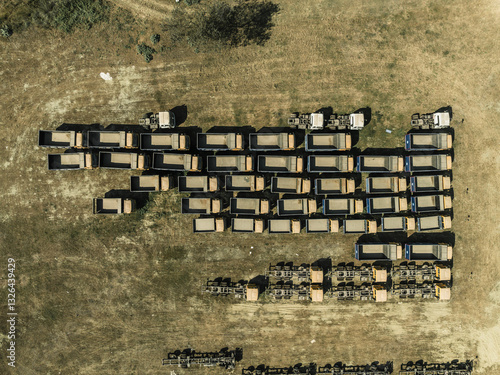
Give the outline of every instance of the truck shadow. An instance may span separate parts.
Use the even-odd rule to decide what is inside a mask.
[[[174,113],[176,122],[176,127],[181,125],[182,124],[186,121],[188,115],[188,111],[187,107],[184,103],[183,105],[177,106],[169,110]]]

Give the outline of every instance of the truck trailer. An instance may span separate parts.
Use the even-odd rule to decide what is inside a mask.
[[[222,218],[217,218],[212,217],[208,218],[197,218],[193,219],[193,233],[211,233],[218,232],[216,233],[224,232],[225,228],[224,219]]]
[[[435,215],[437,216],[421,217],[417,218],[417,231],[422,232],[420,231],[439,230],[445,230],[451,228],[451,217],[447,216]]]
[[[351,148],[351,135],[348,133],[310,133],[306,135],[305,142],[305,149],[307,152],[324,151],[349,151]]]
[[[271,192],[274,193],[302,194],[306,194],[310,193],[311,187],[311,181],[308,179],[292,177],[272,177],[271,182]]]
[[[277,212],[278,216],[289,216],[306,215],[310,215],[316,213],[317,209],[316,199],[279,199],[277,202]]]
[[[93,169],[92,154],[89,152],[79,152],[75,153],[53,154],[48,154],[48,170],[70,170],[89,169]]]
[[[391,261],[395,261],[402,258],[402,245],[395,243],[371,244],[365,244],[355,243],[355,257],[357,260],[368,261],[384,260]]]
[[[93,198],[93,214],[129,214],[135,210],[135,200],[131,199],[117,198]]]
[[[261,215],[269,213],[269,201],[265,199],[255,198],[230,198],[230,213],[240,215]]]
[[[322,211],[324,215],[333,215],[337,216],[352,215],[363,212],[363,200],[359,199],[349,198],[328,198],[322,200]]]
[[[447,133],[442,133],[437,132],[433,133],[410,133],[405,136],[405,151],[431,151],[448,150],[452,148],[452,135]]]
[[[188,171],[197,172],[201,171],[202,165],[200,157],[196,155],[186,154],[176,154],[170,153],[166,154],[162,153],[153,153],[153,159],[152,168],[157,170],[180,171]]]
[[[383,232],[406,231],[410,231],[415,230],[415,219],[411,217],[401,217],[383,217],[381,220],[381,231]]]
[[[412,193],[437,192],[450,189],[451,187],[451,179],[449,176],[435,175],[429,175],[427,176],[414,176],[410,178],[410,189]]]
[[[365,234],[369,233],[372,234],[377,232],[377,224],[375,220],[355,219],[343,219],[343,233],[346,234],[355,234],[353,233]]]
[[[186,214],[218,214],[221,210],[221,202],[219,199],[201,198],[182,198],[181,203],[181,213]]]
[[[266,155],[258,155],[258,168],[259,172],[268,173],[302,173],[303,169],[303,158],[299,156],[288,156]]]
[[[407,211],[408,209],[407,199],[404,197],[400,197],[394,196],[392,197],[385,197],[367,198],[366,201],[367,213],[372,214],[398,213],[403,211]]]
[[[253,172],[253,160],[252,156],[248,155],[208,155],[207,158],[207,168],[208,172],[224,173],[231,172]]]
[[[308,166],[307,170],[311,173],[324,173],[347,172],[352,172],[354,167],[354,160],[352,156],[342,155],[312,155],[308,157]]]
[[[141,170],[145,170],[149,169],[149,155],[134,153],[130,153],[101,151],[99,154],[99,167],[106,169],[122,169]]]
[[[270,234],[291,233],[296,234],[300,233],[301,229],[301,225],[300,220],[282,219],[268,219],[268,230]]]
[[[404,177],[370,177],[366,179],[366,194],[378,194],[397,193],[406,191],[407,187],[407,179]]]
[[[295,138],[294,134],[290,133],[251,133],[249,136],[249,146],[250,150],[255,151],[276,151],[295,150]]]
[[[170,176],[148,175],[142,175],[138,176],[131,176],[130,185],[130,192],[152,192],[167,191],[172,188],[172,181]]]
[[[337,233],[339,230],[339,221],[337,220],[326,218],[310,218],[306,220],[306,233]]]
[[[178,192],[214,192],[218,190],[219,186],[218,177],[200,176],[179,176],[178,181]]]
[[[190,146],[190,139],[188,135],[177,133],[142,133],[140,136],[140,149],[146,151],[185,151],[189,150]]]
[[[226,175],[225,178],[225,190],[229,192],[253,192],[260,191],[264,190],[265,186],[265,181],[264,177],[260,176],[252,175]]]
[[[452,200],[451,196],[437,195],[430,195],[426,196],[415,196],[411,197],[411,208],[412,212],[418,213],[422,212],[443,211],[452,208]]]
[[[71,131],[43,130],[39,130],[39,140],[38,145],[39,147],[56,148],[87,148],[87,142],[86,133],[84,137],[83,132]]]
[[[411,126],[415,128],[422,129],[442,129],[450,127],[451,116],[449,111],[443,112],[437,112],[426,114],[421,115],[418,113],[412,115],[411,122]]]
[[[451,170],[452,166],[452,159],[450,155],[442,154],[438,155],[412,155],[406,157],[405,170],[407,172],[419,172],[436,171],[440,171]]]
[[[232,232],[241,233],[262,233],[264,228],[262,219],[242,218],[237,217],[232,219]]]
[[[138,134],[136,133],[124,131],[88,131],[87,134],[88,147],[91,148],[105,149],[122,148],[137,148],[139,144]]]
[[[350,194],[355,192],[355,179],[339,178],[319,178],[315,180],[315,195],[343,195]]]
[[[396,173],[404,171],[404,158],[401,156],[388,156],[366,155],[362,155],[357,157],[357,172],[374,173]]]
[[[203,151],[240,151],[244,149],[243,141],[243,137],[241,134],[233,133],[197,133],[197,146],[198,150]]]
[[[452,246],[445,244],[438,244],[418,243],[413,244],[405,244],[405,256],[407,260],[422,261],[433,261],[437,260],[442,261],[448,261],[452,259],[453,251]]]

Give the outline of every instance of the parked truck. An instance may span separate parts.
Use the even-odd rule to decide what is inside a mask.
[[[365,244],[355,243],[355,257],[357,260],[368,261],[382,260],[395,261],[402,258],[402,245],[395,243],[369,244]]]
[[[131,199],[121,198],[93,198],[93,214],[129,214],[135,210],[135,200]]]
[[[93,148],[104,149],[123,148],[137,148],[139,144],[138,134],[136,133],[124,131],[87,131],[88,148]]]
[[[219,182],[217,177],[201,176],[179,176],[178,181],[178,192],[214,192],[218,190],[219,186]]]
[[[149,155],[133,153],[113,152],[104,152],[100,151],[99,154],[99,167],[107,169],[122,169],[141,170],[145,170],[149,169]]]
[[[430,175],[428,176],[414,176],[410,178],[410,189],[412,193],[437,192],[450,189],[451,187],[451,179],[449,176],[435,175]]]
[[[263,215],[269,213],[269,202],[267,199],[253,198],[231,198],[230,203],[230,213],[240,215]]]
[[[175,133],[142,133],[140,136],[140,149],[146,151],[185,151],[189,150],[190,146],[190,140],[189,136],[185,134]]]
[[[348,133],[310,133],[306,135],[305,142],[305,149],[307,152],[324,151],[347,151],[351,149],[351,135]]]
[[[437,195],[430,195],[426,196],[415,196],[411,197],[411,208],[412,212],[420,213],[422,212],[443,211],[452,208],[452,200],[451,196]]]
[[[226,175],[225,178],[225,190],[229,192],[253,192],[260,191],[264,190],[265,186],[265,181],[264,177],[260,176],[252,175]]]
[[[39,147],[56,148],[83,148],[87,147],[86,133],[84,138],[83,132],[77,131],[68,131],[46,130],[39,130],[39,140],[38,145]]]
[[[266,155],[260,155],[258,158],[258,168],[259,172],[268,173],[302,173],[303,169],[303,158],[299,156],[288,156]]]
[[[241,151],[244,147],[243,142],[243,138],[242,134],[232,133],[197,133],[197,146],[198,150],[203,151]]]
[[[436,155],[412,155],[406,157],[405,170],[407,172],[417,172],[438,171],[451,170],[452,166],[452,159],[450,155],[442,154]]]
[[[343,234],[365,234],[369,233],[372,234],[377,232],[377,224],[375,220],[357,219],[343,219]]]
[[[406,191],[407,187],[407,179],[404,177],[370,177],[366,179],[366,194],[378,194],[397,193]]]
[[[200,157],[196,155],[186,154],[175,154],[153,153],[153,159],[152,168],[157,170],[180,171],[189,171],[196,172],[201,171],[202,165]]]
[[[251,133],[249,136],[249,146],[250,150],[255,151],[276,151],[295,150],[295,137],[293,133]]]
[[[355,179],[339,178],[319,178],[315,180],[315,195],[341,195],[350,194],[355,192]]]
[[[310,215],[316,213],[317,209],[317,204],[315,199],[279,199],[277,202],[277,212],[278,216],[287,216],[306,215]]]
[[[181,213],[186,214],[218,214],[221,210],[221,202],[219,199],[203,198],[182,198],[181,203]]]
[[[306,233],[337,233],[339,230],[339,221],[337,220],[326,218],[310,218],[306,220]]]
[[[301,225],[300,220],[282,219],[268,219],[268,230],[270,234],[291,233],[296,234],[300,233],[301,229]]]
[[[224,219],[222,218],[217,218],[212,217],[208,218],[197,218],[193,219],[193,233],[211,233],[218,232],[216,233],[224,232],[225,228]]]
[[[367,155],[357,156],[357,172],[376,173],[396,173],[404,171],[404,158],[401,156],[387,156]]]
[[[220,173],[235,172],[252,172],[254,167],[253,166],[253,157],[249,155],[208,155],[207,158],[207,168],[208,172],[216,172]]]
[[[274,193],[304,194],[308,194],[311,189],[311,181],[308,179],[292,177],[272,177],[271,182],[271,192]]]
[[[364,113],[359,112],[348,114],[332,114],[328,120],[326,121],[324,113],[321,112],[300,114],[297,112],[291,114],[288,120],[288,125],[293,128],[315,130],[323,130],[325,127],[332,130],[343,130],[347,129],[352,130],[362,130],[365,125]]]
[[[361,130],[364,128],[365,122],[364,114],[361,112],[357,112],[359,113],[343,114],[340,115],[334,114],[331,115],[327,122],[327,128],[337,130],[343,130],[347,129],[352,130]]]
[[[452,148],[452,135],[447,133],[442,133],[437,132],[433,133],[410,133],[405,136],[405,151],[432,151],[447,150]]]
[[[79,152],[75,153],[53,154],[48,154],[48,170],[70,170],[89,169],[93,169],[92,154],[89,152]]]
[[[363,211],[363,200],[359,199],[349,198],[329,198],[327,199],[323,199],[322,204],[322,210],[324,215],[335,215],[337,216],[352,215],[364,212]]]
[[[139,119],[139,125],[140,125],[148,129],[154,130],[159,128],[164,129],[170,129],[175,128],[176,124],[176,120],[175,115],[172,111],[163,111],[165,112],[153,113],[149,113],[143,116],[143,118]]]
[[[450,127],[451,116],[449,111],[445,111],[441,112],[437,112],[426,114],[421,115],[418,113],[412,115],[411,122],[411,126],[415,128],[422,129],[442,129]]]
[[[452,259],[453,251],[452,246],[447,244],[440,244],[418,243],[413,244],[405,244],[405,256],[407,260],[424,261],[432,261],[436,260],[443,261],[448,261]]]
[[[381,220],[381,231],[383,232],[406,231],[410,231],[415,230],[415,219],[411,217],[383,217]]]
[[[324,173],[347,172],[352,172],[354,167],[354,160],[352,156],[342,155],[309,155],[308,158],[308,166],[307,170],[311,173]]]
[[[130,185],[130,192],[152,192],[167,191],[172,188],[172,181],[170,176],[148,175],[142,175],[138,176],[131,176]]]
[[[407,211],[408,209],[407,199],[404,197],[400,197],[394,196],[392,197],[385,197],[367,198],[366,201],[367,213],[372,214],[398,213],[403,211]]]
[[[237,217],[232,219],[232,232],[241,233],[262,233],[264,228],[263,221],[262,219],[242,218]]]
[[[446,216],[436,215],[438,216],[420,217],[417,220],[417,231],[441,230],[450,229],[451,227],[451,216]]]

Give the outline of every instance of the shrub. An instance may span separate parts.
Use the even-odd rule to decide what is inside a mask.
[[[149,63],[153,58],[153,54],[157,51],[153,48],[149,46],[144,43],[140,43],[142,44],[137,45],[137,50],[138,54],[142,55],[147,63]]]
[[[200,0],[184,0],[184,3],[189,6],[194,5],[200,3]]]
[[[160,35],[158,34],[153,34],[150,38],[150,39],[153,44],[157,44],[160,40]]]
[[[14,33],[9,25],[3,25],[0,29],[0,35],[5,38],[11,37],[10,36]]]

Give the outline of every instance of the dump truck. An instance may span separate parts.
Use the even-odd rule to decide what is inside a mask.
[[[219,199],[201,198],[182,198],[181,203],[181,213],[186,214],[218,214],[221,210],[221,202]]]
[[[214,192],[218,190],[219,186],[219,182],[217,177],[201,176],[179,176],[178,181],[178,192]]]
[[[377,233],[377,224],[375,220],[355,219],[343,219],[343,234],[358,233]]]
[[[301,227],[300,220],[280,219],[268,219],[268,230],[270,234],[289,233],[293,233],[295,234],[300,233]]]
[[[145,170],[149,169],[149,155],[133,153],[113,152],[105,152],[101,151],[99,154],[99,167],[107,169],[122,169],[141,170]]]
[[[263,155],[259,155],[258,158],[258,168],[259,172],[268,173],[302,173],[303,169],[303,158],[299,156],[291,156]]]
[[[271,192],[274,193],[304,194],[308,194],[311,189],[311,182],[309,179],[290,177],[272,177],[271,182]]]
[[[337,233],[339,230],[339,221],[327,218],[311,218],[306,220],[306,233]]]
[[[450,123],[451,119],[450,112],[436,112],[428,114],[424,114],[420,115],[419,113],[413,114],[411,120],[411,126],[415,128],[422,129],[442,129],[450,127]]]
[[[322,200],[322,211],[324,215],[338,215],[342,216],[347,215],[352,215],[363,212],[363,200],[359,199],[349,198],[328,198]]]
[[[436,215],[438,216],[421,217],[417,218],[417,231],[441,230],[450,229],[451,227],[451,216],[446,216]]]
[[[170,129],[175,128],[176,124],[175,114],[171,111],[167,111],[165,112],[153,113],[149,113],[143,116],[143,118],[139,119],[139,125],[152,130],[160,128],[163,129]]]
[[[407,198],[394,196],[392,197],[385,197],[367,198],[366,201],[367,213],[372,214],[397,213],[408,210]]]
[[[428,196],[415,196],[411,197],[411,211],[417,213],[424,212],[441,211],[453,208],[452,207],[452,200],[451,196],[437,195],[432,195]]]
[[[405,151],[431,151],[448,150],[452,148],[452,135],[447,133],[410,133],[405,136]]]
[[[218,172],[222,173],[233,172],[252,172],[254,167],[253,166],[253,157],[249,155],[208,155],[207,158],[207,168],[208,172]]]
[[[240,151],[244,149],[243,141],[243,137],[241,134],[233,133],[197,133],[197,146],[198,150],[203,151]]]
[[[89,152],[79,152],[75,153],[53,154],[48,154],[48,170],[68,170],[89,169],[93,169],[92,154]]]
[[[348,133],[310,133],[306,135],[305,142],[305,149],[307,152],[324,151],[347,151],[351,149],[351,135]]]
[[[407,260],[424,261],[432,261],[436,260],[443,261],[448,261],[452,259],[453,250],[451,245],[445,244],[414,243],[416,244],[405,244],[405,256]]]
[[[93,214],[129,214],[135,210],[135,200],[131,199],[121,198],[93,198]]]
[[[152,192],[167,191],[172,188],[172,180],[170,176],[148,175],[143,175],[139,176],[131,176],[130,185],[130,192]]]
[[[261,215],[269,213],[269,202],[267,199],[253,198],[230,198],[230,213],[240,215]]]
[[[370,177],[366,179],[366,194],[374,194],[397,193],[406,191],[407,187],[407,179],[404,177]]]
[[[316,199],[279,199],[277,202],[277,212],[278,216],[287,216],[306,215],[310,215],[316,213],[317,209]]]
[[[395,261],[402,258],[402,245],[395,243],[369,244],[365,243],[366,244],[355,243],[355,258],[358,260],[367,261],[378,260],[382,260]]]
[[[262,219],[245,218],[241,218],[237,217],[238,218],[232,218],[232,232],[243,233],[262,233],[264,228]]]
[[[451,179],[449,176],[435,175],[430,175],[428,176],[414,176],[410,178],[410,189],[412,193],[437,192],[450,189],[451,187]]]
[[[295,137],[293,133],[251,133],[249,136],[249,146],[250,150],[255,151],[276,151],[295,150]]]
[[[87,134],[88,147],[91,148],[105,149],[122,148],[137,148],[139,144],[138,134],[136,133],[124,131],[88,131]]]
[[[193,233],[201,233],[224,232],[225,229],[224,220],[223,218],[217,218],[212,217],[208,218],[197,218],[193,219]]]
[[[142,133],[140,136],[140,149],[146,151],[185,151],[189,150],[190,146],[190,138],[187,134],[173,133]]]
[[[226,175],[225,178],[225,190],[229,192],[251,192],[260,191],[264,190],[265,186],[265,181],[264,177],[260,176],[250,175]]]
[[[308,158],[308,166],[307,170],[311,173],[324,173],[347,172],[352,172],[354,168],[354,160],[352,156],[342,155],[309,155]]]
[[[73,131],[42,130],[39,130],[39,140],[38,145],[39,147],[56,148],[83,148],[87,147],[87,139],[83,132]]]
[[[186,154],[174,154],[154,153],[153,158],[152,169],[160,170],[179,171],[191,171],[196,172],[201,171],[202,165],[200,157],[196,155]]]
[[[412,155],[406,157],[405,170],[407,172],[417,172],[438,171],[451,170],[452,166],[452,160],[451,155],[441,154],[439,155]]]
[[[408,231],[415,230],[415,219],[410,217],[383,217],[381,220],[381,232]]]
[[[404,171],[404,158],[401,156],[385,156],[367,155],[357,156],[357,172],[374,173],[395,173]]]
[[[350,194],[355,192],[355,179],[339,178],[319,178],[315,180],[315,195],[341,195]]]

